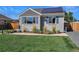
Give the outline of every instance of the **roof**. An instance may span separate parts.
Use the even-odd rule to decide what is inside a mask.
[[[33,9],[36,11],[40,13],[57,13],[64,12],[63,8],[61,7],[56,7],[54,8],[45,8]]]
[[[4,15],[0,14],[0,20],[14,20]]]
[[[19,20],[12,20],[12,23],[19,22]]]
[[[52,8],[38,8],[34,9],[30,8],[26,10],[22,13],[21,12],[20,16],[27,16],[32,15],[30,16],[35,15],[41,15],[47,13],[64,13],[64,11],[62,7],[54,7]]]

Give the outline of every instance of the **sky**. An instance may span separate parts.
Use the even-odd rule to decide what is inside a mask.
[[[29,8],[44,8],[57,7],[61,7],[59,6],[0,6],[0,14],[2,14],[6,16],[15,20],[19,18],[19,16],[21,13]],[[61,6],[65,11],[69,11],[73,12],[73,16],[78,20],[79,20],[79,6]]]

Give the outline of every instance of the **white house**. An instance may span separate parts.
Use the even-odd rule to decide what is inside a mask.
[[[52,31],[52,27],[55,27],[57,31],[58,29],[60,32],[64,32],[64,11],[62,7],[57,7],[53,8],[44,8],[34,9],[30,8],[26,10],[22,13],[21,14],[19,17],[20,30],[21,29],[22,31],[25,27],[26,31],[30,31],[28,32],[32,31],[33,25],[34,23],[36,25],[36,29],[39,30],[43,30],[44,26],[46,27],[48,31]]]

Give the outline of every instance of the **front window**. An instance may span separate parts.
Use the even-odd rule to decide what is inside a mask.
[[[55,23],[55,18],[53,18],[52,21],[52,23]]]
[[[51,17],[46,17],[46,22],[49,23],[55,23],[55,17],[53,17],[49,16]]]
[[[28,16],[24,17],[22,17],[22,24],[27,24],[25,23],[30,24],[34,23],[38,24],[38,17],[30,16],[26,17]]]
[[[22,17],[22,24],[25,24],[26,22],[26,17]]]
[[[47,24],[52,22],[50,21],[51,19],[51,17],[46,17],[45,20]]]
[[[59,22],[59,17],[57,15],[56,20],[57,25]]]
[[[35,23],[39,24],[38,23],[38,17],[35,17]]]
[[[28,16],[30,17],[26,17],[28,18],[27,23],[32,24],[33,22],[33,17],[32,16]]]

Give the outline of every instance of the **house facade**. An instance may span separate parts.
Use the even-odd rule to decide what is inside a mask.
[[[10,29],[10,26],[8,22],[7,24],[7,20],[9,22],[13,20],[13,19],[10,18],[4,15],[0,14],[0,31],[2,28],[6,29]]]
[[[52,28],[57,28],[55,29],[61,31],[59,32],[64,32],[64,12],[62,8],[61,7],[57,7],[55,8],[46,8],[34,9],[30,8],[22,13],[19,17],[19,20],[20,28],[22,31],[25,30],[29,32],[32,31],[34,24],[36,27],[37,31],[40,31],[41,30],[42,32],[45,26],[48,31],[52,31]]]

